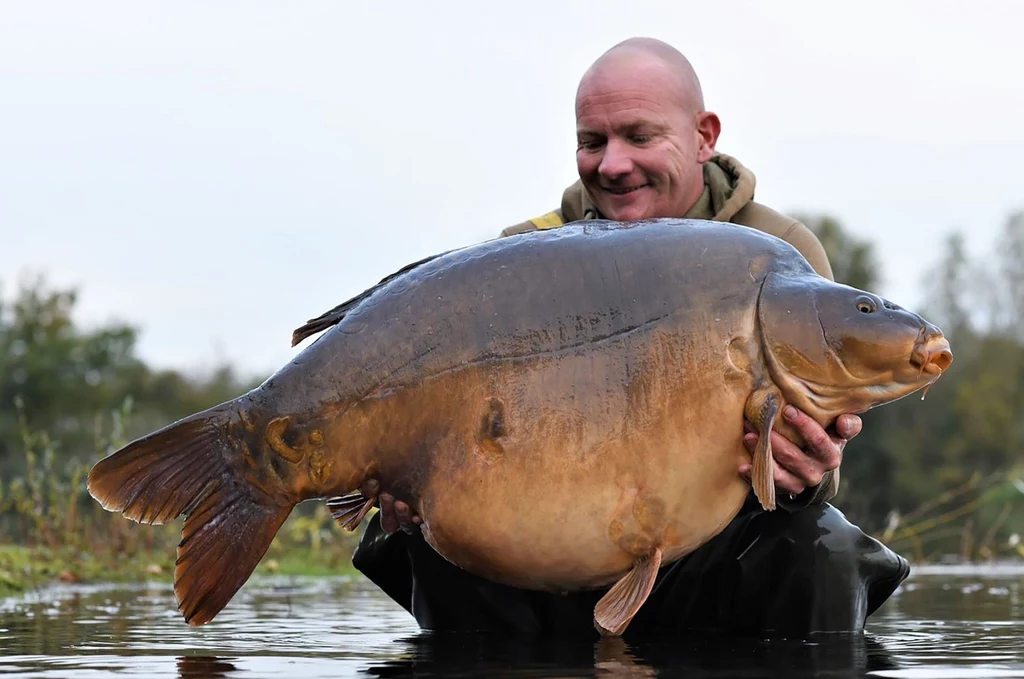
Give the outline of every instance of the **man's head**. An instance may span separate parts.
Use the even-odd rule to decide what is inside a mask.
[[[602,55],[585,73],[577,89],[576,106],[578,147],[577,161],[580,178],[604,217],[620,221],[660,217],[681,217],[695,204],[703,190],[703,165],[712,157],[720,130],[720,123],[716,114],[705,111],[700,83],[688,60],[671,46],[653,39],[635,38],[618,44]]]

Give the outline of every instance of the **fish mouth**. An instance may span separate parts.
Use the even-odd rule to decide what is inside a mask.
[[[910,359],[911,365],[919,370],[919,375],[928,374],[937,377],[946,371],[953,361],[953,355],[948,341],[943,337],[939,336],[920,342],[914,347]]]

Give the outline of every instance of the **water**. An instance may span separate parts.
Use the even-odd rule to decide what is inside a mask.
[[[0,602],[0,679],[31,677],[55,678],[130,677],[428,677],[653,677],[869,676],[920,679],[964,677],[1024,677],[1024,568],[918,570],[870,620],[866,634],[828,636],[811,640],[695,638],[664,643],[631,644],[611,639],[599,642],[525,641],[471,636],[451,637],[421,633],[411,618],[363,579],[283,579],[250,581],[215,621],[200,629],[187,628],[177,613],[171,588],[163,583],[139,587],[59,587]]]

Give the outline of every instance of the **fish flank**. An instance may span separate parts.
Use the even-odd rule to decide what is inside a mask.
[[[597,344],[602,344],[633,334],[674,315],[670,312],[631,326],[609,333],[554,349],[509,356],[503,356],[492,354],[484,354],[475,359],[419,377],[413,382],[384,387],[390,377],[397,374],[397,370],[361,396],[353,400],[349,407],[363,400],[387,397],[420,383],[435,380],[456,372],[481,366],[490,366],[522,362],[537,358],[554,358],[571,352],[582,347]]]

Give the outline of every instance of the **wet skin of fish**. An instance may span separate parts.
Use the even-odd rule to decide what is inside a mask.
[[[294,342],[327,330],[288,364],[253,391],[140,438],[96,464],[89,477],[89,490],[104,507],[145,524],[185,517],[174,582],[180,611],[192,626],[210,621],[245,582],[297,502],[327,497],[340,523],[354,530],[382,491],[408,503],[421,518],[425,538],[440,554],[467,571],[511,586],[556,591],[614,585],[595,610],[595,624],[604,634],[620,634],[647,597],[658,568],[691,552],[721,531],[736,516],[751,488],[737,470],[752,458],[742,443],[745,416],[763,433],[773,428],[802,443],[777,413],[790,402],[827,427],[841,413],[857,413],[929,386],[953,361],[949,346],[937,327],[875,295],[822,279],[788,243],[746,227],[720,223],[662,219],[628,224],[592,221],[490,241],[418,262],[295,331]],[[775,508],[770,437],[763,434],[753,458],[753,488],[765,508]]]

